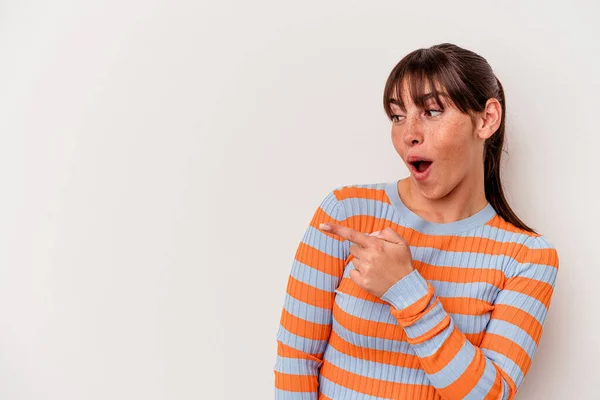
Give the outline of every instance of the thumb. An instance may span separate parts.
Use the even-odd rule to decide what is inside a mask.
[[[349,275],[350,277],[353,281],[356,284],[360,287],[362,287],[362,279],[363,279],[360,273],[357,269],[354,268],[350,270]]]

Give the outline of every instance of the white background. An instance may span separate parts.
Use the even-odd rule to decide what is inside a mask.
[[[339,185],[388,182],[408,175],[393,147],[382,103],[383,84],[394,65],[411,50],[449,41],[485,56],[504,85],[507,98],[507,151],[503,176],[509,202],[518,215],[557,247],[561,263],[555,292],[536,357],[517,398],[522,399],[585,399],[597,396],[600,264],[598,254],[598,178],[600,63],[598,18],[600,7],[597,1],[544,2],[362,1],[104,1],[60,0],[52,1],[0,1],[0,399],[272,399],[277,328],[294,253],[315,209],[328,192]]]

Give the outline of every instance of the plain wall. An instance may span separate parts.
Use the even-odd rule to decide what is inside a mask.
[[[393,147],[382,103],[383,86],[391,69],[408,51],[450,41],[486,57],[504,85],[507,101],[507,152],[503,174],[508,200],[519,216],[556,246],[561,261],[556,288],[537,354],[517,399],[585,399],[597,394],[599,347],[596,337],[599,327],[598,187],[600,31],[598,2],[364,1],[105,1],[58,0],[54,1],[0,1],[0,372],[1,399],[272,399],[277,330],[293,256],[311,217],[325,194],[339,185],[394,181],[409,174]]]

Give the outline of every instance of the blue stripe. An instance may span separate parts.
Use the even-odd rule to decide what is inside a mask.
[[[508,400],[508,399],[510,395],[510,388],[507,381],[504,379],[502,379],[502,386],[503,390],[502,395],[502,400]]]
[[[359,400],[390,400],[384,398],[372,396],[359,392],[352,390],[337,384],[320,375],[319,378],[319,384],[320,392],[326,396],[331,399],[350,399]],[[314,396],[312,399],[314,400]]]
[[[550,284],[552,286],[554,286],[557,273],[557,268],[543,264],[527,263],[515,263],[506,268],[505,275],[508,279],[515,276],[524,277]]]
[[[350,278],[350,271],[355,268],[353,261],[350,261],[350,262],[346,264],[344,271],[342,275],[342,278]]]
[[[410,384],[430,384],[427,375],[421,368],[409,368],[376,362],[353,357],[339,351],[330,345],[327,350],[325,358],[331,364],[343,370],[351,372],[360,376],[391,382]]]
[[[275,400],[314,400],[316,393],[314,392],[294,392],[282,390],[275,388]]]
[[[524,378],[523,372],[518,365],[508,358],[502,354],[495,351],[480,347],[484,354],[500,368],[511,377],[517,386],[518,387],[522,382]]]
[[[450,313],[450,315],[457,327],[462,333],[467,334],[479,334],[485,330],[486,326],[490,319],[490,314],[476,315],[460,314]]]
[[[503,320],[492,319],[487,328],[486,333],[491,333],[499,335],[513,342],[524,350],[532,361],[537,347],[537,346],[534,340],[528,333],[517,326]]]
[[[435,289],[435,294],[440,297],[449,298],[453,298],[462,297],[481,300],[488,299],[489,303],[495,298],[500,289],[492,284],[484,282],[476,282],[464,283],[450,282],[435,280],[429,280],[429,281]]]
[[[281,325],[279,325],[277,336],[277,340],[288,346],[300,351],[311,354],[316,354],[323,353],[327,344],[328,340],[316,340],[308,339],[290,332]]]
[[[327,274],[300,262],[294,259],[290,275],[295,279],[301,282],[328,292],[333,292],[339,285],[341,278]]]
[[[473,360],[475,355],[475,347],[467,340],[465,340],[464,344],[451,360],[438,372],[429,375],[431,381],[436,388],[444,388],[449,386],[462,376]]]
[[[356,345],[368,343],[368,348],[372,349],[405,354],[415,355],[415,352],[409,343],[405,341],[386,339],[367,336],[355,333],[345,328],[336,320],[334,315],[332,326],[333,331],[344,340],[349,343]]]
[[[276,362],[274,369],[275,371],[287,374],[298,375],[311,375],[315,376],[319,373],[319,368],[321,364],[313,360],[293,358],[278,356]]]
[[[361,210],[368,209],[366,210],[380,211],[379,215],[389,215],[397,211],[393,204],[397,200],[394,192],[397,192],[396,181],[392,182],[382,182],[366,184],[356,184],[346,185],[339,188],[348,187],[362,188],[385,191],[388,198],[392,204],[382,200],[361,198],[347,198],[338,202],[343,204],[348,203],[346,210],[352,210],[347,216],[351,216],[360,215]],[[542,235],[537,237],[527,233],[516,232],[486,225],[482,225],[477,228],[455,234],[455,236],[491,239],[499,243],[506,243],[525,244],[531,237],[531,242],[526,244],[530,248],[553,248],[552,244],[547,241]],[[390,198],[388,191],[392,192],[394,199]]]
[[[376,215],[388,216],[387,220],[392,220],[392,215],[398,212],[394,205],[381,200],[351,197],[347,197],[339,202],[345,208],[347,218],[363,215],[364,210],[369,210],[369,214]],[[482,225],[475,228],[457,233],[448,233],[454,236],[480,238],[493,240],[499,243],[507,243],[524,244],[531,236],[529,235],[510,231],[486,225]],[[453,227],[458,225],[453,223]],[[490,212],[485,215],[491,215]],[[444,234],[442,232],[436,234]]]
[[[476,228],[455,234],[455,236],[462,237],[470,237],[478,239],[483,238],[493,240],[499,243],[514,243],[518,245],[525,244],[528,249],[538,249],[555,248],[544,236],[534,236],[528,233],[515,232],[487,225],[483,225]],[[389,216],[397,212],[396,208],[391,204],[382,200],[359,198],[350,197],[337,202],[343,205],[346,217],[361,215],[365,209],[372,210],[371,214],[376,215]],[[385,191],[388,199],[393,203],[386,190],[396,191],[397,180],[392,182],[382,182],[362,184],[349,184],[338,187],[337,190],[347,187],[361,188]],[[393,220],[390,216],[388,220]]]
[[[382,304],[354,297],[341,292],[336,297],[336,303],[343,311],[351,316],[380,323],[387,323],[397,325],[397,320],[391,313],[389,304]],[[483,332],[490,318],[490,314],[476,315],[448,313],[454,321],[461,332],[468,334],[477,334]],[[435,307],[443,307],[443,303]],[[434,302],[435,296],[432,300]]]
[[[413,348],[420,358],[428,357],[432,355],[438,351],[441,346],[448,338],[452,332],[455,327],[455,323],[451,320],[450,324],[440,333],[429,340],[424,342],[413,345]]]
[[[530,242],[526,243],[526,248],[531,249],[554,249],[554,246],[543,236],[540,236],[532,238]]]
[[[530,237],[530,235],[517,232],[513,232],[499,228],[487,225],[483,225],[479,227],[465,232],[464,231],[455,235],[459,237],[466,237],[480,239],[489,239],[499,243],[509,243],[524,244]]]
[[[344,312],[355,317],[371,321],[390,324],[397,325],[397,321],[390,311],[390,305],[387,303],[376,303],[371,301],[358,298],[343,293],[336,296],[335,302]]]
[[[289,295],[286,295],[284,303],[284,309],[289,313],[297,317],[310,322],[318,324],[331,324],[331,309],[329,309],[318,307],[308,304],[296,299]]]
[[[419,271],[415,269],[393,284],[383,295],[381,299],[390,303],[397,309],[400,310],[405,308],[413,304],[420,299],[428,295],[428,286],[427,282],[419,272]]]
[[[536,319],[542,326],[547,314],[547,309],[545,305],[536,299],[523,293],[506,290],[502,290],[499,294],[494,304],[500,304],[512,306],[520,309],[526,312]]]
[[[497,371],[493,364],[489,359],[485,358],[485,368],[483,374],[480,379],[475,386],[464,398],[464,400],[480,400],[486,397],[489,392],[492,388],[496,378]]]
[[[428,313],[424,315],[416,322],[412,325],[403,328],[407,335],[412,338],[415,338],[424,334],[428,332],[442,321],[447,314],[443,308],[441,302],[438,302]]]
[[[481,252],[455,251],[443,250],[422,246],[410,246],[411,253],[413,260],[421,262],[432,266],[441,267],[452,267],[476,269],[487,271],[491,269],[498,270],[504,273],[504,266],[512,263],[517,266],[527,264],[525,263],[519,263],[514,259],[509,256],[504,254],[496,255],[492,255]]]
[[[345,240],[343,241],[339,240],[334,237],[329,236],[324,232],[310,225],[306,229],[301,241],[305,244],[314,248],[330,256],[341,260],[345,260],[349,254],[349,248],[351,244],[350,242]]]

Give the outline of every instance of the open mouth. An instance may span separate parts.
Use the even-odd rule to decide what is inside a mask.
[[[416,161],[410,163],[413,167],[416,172],[420,172],[421,173],[425,172],[429,168],[432,163],[431,161]]]

